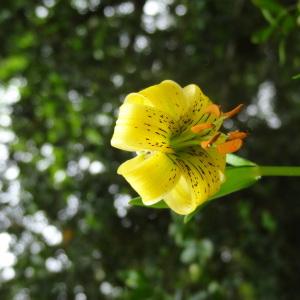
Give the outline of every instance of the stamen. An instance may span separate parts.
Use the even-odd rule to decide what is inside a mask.
[[[237,114],[241,111],[243,106],[245,105],[241,104],[239,105],[230,111],[225,113],[224,112],[224,116],[227,118],[230,118]]]
[[[241,148],[243,143],[242,139],[236,139],[229,141],[222,144],[217,145],[217,151],[221,154],[225,154],[232,153],[237,151]]]
[[[204,111],[204,113],[209,113],[213,114],[218,118],[219,118],[221,114],[220,108],[221,107],[215,104],[211,104],[209,105],[208,105]]]
[[[212,144],[217,141],[217,140],[221,134],[220,132],[219,132],[215,134],[210,140],[201,142],[201,146],[203,149],[207,149],[207,148],[211,147]]]
[[[228,141],[238,139],[245,139],[248,135],[248,133],[246,132],[236,131],[232,131],[234,132],[229,132],[228,135]]]
[[[210,123],[203,123],[201,124],[196,125],[192,127],[191,126],[191,131],[194,133],[199,133],[207,129],[214,127],[214,125]]]

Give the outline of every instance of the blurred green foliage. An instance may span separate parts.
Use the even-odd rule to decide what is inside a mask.
[[[226,128],[232,130],[238,128],[250,131],[250,135],[240,155],[260,164],[300,165],[299,151],[300,97],[299,80],[291,80],[300,69],[299,1],[193,0],[189,1],[161,0],[42,0],[3,0],[0,4],[0,207],[0,300],[49,299],[156,299],[160,300],[245,299],[298,299],[300,292],[299,228],[300,212],[299,200],[300,188],[297,178],[273,178],[263,180],[252,188],[212,202],[186,225],[170,211],[128,207],[127,201],[136,195],[122,178],[116,175],[116,168],[131,155],[110,147],[110,140],[118,107],[127,93],[136,91],[167,78],[175,80],[181,84],[198,83],[212,99],[228,110],[241,102],[245,103],[246,109],[234,122],[227,122]]]
[[[286,48],[291,41],[289,37],[293,31],[299,30],[300,22],[300,6],[299,1],[286,1],[290,3],[282,4],[276,0],[252,0],[255,5],[260,9],[263,16],[268,23],[263,28],[256,32],[252,36],[252,41],[255,43],[262,43],[272,38],[278,45],[278,52],[279,62],[283,65],[286,61]]]

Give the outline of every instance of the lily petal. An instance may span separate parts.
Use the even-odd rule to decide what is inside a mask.
[[[224,179],[225,160],[225,156],[221,155],[216,152],[211,155],[206,151],[200,148],[193,148],[188,151],[178,154],[176,162],[181,170],[182,176],[184,180],[180,179],[180,180],[171,192],[164,197],[167,204],[176,212],[180,214],[187,214],[193,211],[198,206],[208,199],[208,198],[219,190],[220,186]]]
[[[181,130],[184,131],[193,126],[204,123],[212,123],[216,121],[219,117],[212,110],[208,108],[214,104],[211,101],[202,91],[196,84],[191,84],[183,88],[183,92],[188,102],[188,109],[184,115],[181,121],[184,125],[183,125]],[[215,124],[216,126],[210,130],[205,133],[208,135],[213,131],[218,130],[222,123],[218,124]]]
[[[164,200],[169,207],[174,211],[177,213],[182,215],[186,215],[190,213],[196,209],[197,205],[195,199],[192,198],[191,195],[190,187],[186,180],[184,176],[181,176],[179,180],[172,190],[164,196]]]
[[[157,152],[152,154],[141,154],[134,158],[127,161],[120,166],[118,170],[118,174],[122,175],[130,184],[141,197],[144,204],[149,205],[153,204],[163,199],[164,195],[170,191],[175,185],[179,179],[180,175],[180,171],[174,160],[173,160],[167,155],[161,152]]]
[[[175,121],[171,116],[161,111],[154,107],[144,105],[140,103],[144,101],[144,97],[138,94],[130,94],[126,99],[124,103],[120,108],[119,115],[111,142],[112,146],[125,150],[132,151],[139,151],[144,150],[168,152],[173,152],[169,145],[169,138],[174,131]]]
[[[186,98],[181,87],[175,82],[170,80],[165,80],[159,84],[150,87],[139,92],[139,93],[147,98],[151,102],[153,106],[173,116],[174,120],[178,120],[181,115],[186,111],[188,107],[188,103]]]

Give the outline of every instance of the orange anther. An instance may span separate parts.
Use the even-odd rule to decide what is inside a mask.
[[[221,107],[215,104],[211,104],[209,105],[205,108],[204,113],[209,113],[213,114],[218,118],[219,118],[221,114],[220,108]]]
[[[210,123],[203,123],[201,124],[196,125],[192,127],[191,126],[191,131],[194,133],[199,133],[207,129],[214,127],[214,125]]]
[[[231,132],[229,132],[228,135],[228,141],[236,139],[243,139],[247,137],[249,135],[245,132],[235,131]]]
[[[241,104],[239,105],[230,111],[225,113],[224,112],[224,116],[227,118],[230,118],[237,114],[241,111],[243,106],[245,105]]]
[[[217,140],[221,134],[220,132],[219,132],[215,134],[210,140],[201,142],[201,147],[204,149],[206,149],[210,147],[213,143],[217,141]]]
[[[225,154],[232,153],[237,151],[242,147],[243,143],[242,139],[236,139],[229,141],[222,144],[217,145],[217,149],[220,154]]]
[[[209,141],[205,141],[201,142],[201,147],[204,149],[206,149],[210,147],[210,141],[208,140]]]

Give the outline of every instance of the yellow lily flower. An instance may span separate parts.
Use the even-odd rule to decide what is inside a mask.
[[[213,104],[197,85],[191,84],[183,88],[173,81],[167,80],[136,93],[129,94],[120,108],[118,117],[111,142],[112,146],[124,150],[137,152],[137,156],[123,163],[118,169],[118,173],[124,177],[141,197],[144,205],[151,205],[163,199],[172,210],[179,214],[185,215],[191,213],[201,204],[218,191],[224,179],[225,161],[226,154],[237,150],[241,147],[246,134],[242,132],[232,132],[227,135],[219,131],[224,120],[232,116],[240,111],[241,105],[227,113],[222,113],[219,106]]]

